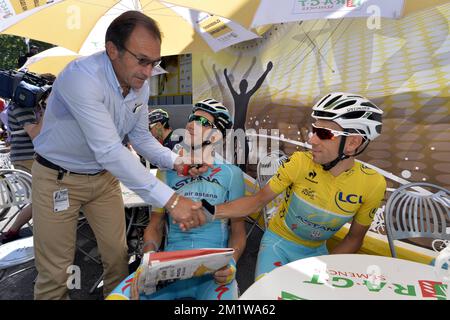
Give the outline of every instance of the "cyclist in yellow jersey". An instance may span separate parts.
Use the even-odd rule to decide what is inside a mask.
[[[365,235],[384,196],[386,185],[384,177],[377,172],[355,161],[354,157],[363,152],[367,145],[381,133],[383,111],[367,99],[359,95],[338,92],[326,95],[314,105],[312,115],[316,120],[312,127],[312,134],[308,140],[313,149],[309,152],[296,152],[283,163],[267,185],[256,194],[210,208],[217,218],[243,217],[259,210],[284,191],[284,199],[276,214],[271,220],[261,242],[255,276],[258,279],[278,266],[303,258],[327,254],[326,241],[347,222],[351,222],[350,230],[342,242],[335,247],[330,254],[345,253],[355,253],[360,249]]]

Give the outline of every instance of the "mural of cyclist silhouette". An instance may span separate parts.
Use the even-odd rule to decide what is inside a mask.
[[[220,100],[229,110],[234,122],[234,107],[233,97],[228,92],[221,75],[223,74],[222,69],[216,67],[215,63],[212,64],[212,69],[215,79],[215,83],[210,75],[209,68],[205,65],[205,61],[202,59],[200,62],[202,68],[205,76],[211,88],[215,88],[217,86],[220,92],[221,97],[217,96],[216,98]],[[232,85],[234,85],[235,78],[234,74],[237,67],[242,58],[242,52],[239,53],[231,69],[228,69],[228,76]],[[257,60],[254,56],[250,65],[247,70],[241,78],[246,79],[255,65]],[[215,94],[212,90],[212,97]]]
[[[256,61],[255,57],[248,71],[244,74],[242,79],[239,83],[240,94],[235,90],[229,76],[226,67],[224,70],[224,75],[229,89],[234,101],[234,130],[242,129],[245,132],[245,125],[248,107],[250,99],[253,95],[261,86],[269,73],[273,67],[272,61],[268,62],[266,69],[256,82],[252,89],[248,90],[248,83],[247,78]],[[249,151],[249,142],[247,137],[245,140],[245,145],[240,145],[235,136],[235,141],[234,162],[246,173],[246,164],[248,163]]]
[[[273,66],[272,61],[269,61],[266,69],[256,82],[252,89],[248,90],[248,83],[247,79],[243,77],[239,84],[240,94],[234,88],[227,71],[227,68],[224,69],[224,75],[229,89],[233,97],[234,101],[234,130],[240,129],[245,130],[245,124],[248,106],[251,98],[254,93],[260,88],[268,74],[272,70]]]

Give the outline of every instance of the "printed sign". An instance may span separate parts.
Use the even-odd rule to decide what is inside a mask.
[[[296,0],[284,1],[282,6],[279,2],[271,0],[261,0],[261,3],[256,12],[252,24],[253,27],[276,23],[298,21],[316,19],[337,19],[347,17],[365,17],[371,14],[370,6],[375,6],[379,11],[381,16],[392,18],[400,16],[403,8],[403,0],[380,1],[372,0]]]
[[[170,8],[181,16],[195,29],[209,46],[215,52],[240,42],[256,38],[258,38],[258,35],[246,29],[237,23],[216,15],[212,15],[206,12],[191,10],[187,8],[170,6]]]
[[[0,30],[2,31],[13,25],[19,21],[33,14],[38,11],[54,5],[65,0],[15,0],[11,1],[7,0],[0,0]]]
[[[228,34],[233,31],[226,25],[226,23],[218,16],[213,15],[206,17],[200,21],[198,23],[200,27],[201,28],[206,32],[210,34],[213,38],[220,40],[220,38]]]
[[[0,20],[3,20],[15,15],[17,15],[29,10],[46,4],[54,1],[42,0],[23,0],[17,1],[0,0]]]
[[[341,1],[321,0],[298,0],[294,2],[294,7],[293,14],[309,14],[315,12],[315,13],[340,11],[361,11],[362,5],[368,1],[364,0],[345,0]]]

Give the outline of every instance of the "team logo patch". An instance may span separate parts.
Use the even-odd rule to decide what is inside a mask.
[[[361,164],[360,169],[364,174],[369,175],[375,175],[377,172],[375,170],[368,167],[364,165],[362,165]]]
[[[309,172],[307,177],[305,177],[305,179],[315,184],[319,183],[318,182],[314,180],[316,178],[317,174],[314,169],[313,170]]]

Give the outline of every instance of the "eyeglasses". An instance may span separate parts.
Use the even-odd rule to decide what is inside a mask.
[[[341,136],[347,136],[356,135],[346,132],[333,130],[328,128],[318,127],[314,124],[312,124],[312,134],[316,134],[319,139],[324,140],[332,140],[336,138],[334,137]]]
[[[206,118],[205,117],[193,114],[192,113],[189,117],[188,122],[190,122],[194,121],[199,123],[204,127],[213,127],[214,125]]]
[[[153,60],[146,58],[140,58],[135,54],[129,50],[125,47],[123,47],[124,49],[134,57],[137,59],[139,65],[145,67],[152,65],[152,68],[154,68],[160,65],[161,61],[161,58],[154,60]]]

